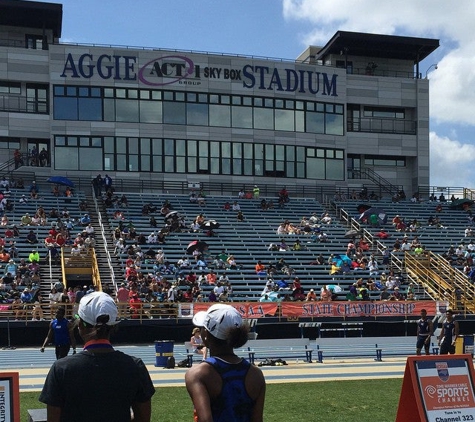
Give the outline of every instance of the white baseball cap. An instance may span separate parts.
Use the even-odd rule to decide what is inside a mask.
[[[214,304],[206,311],[201,311],[194,315],[193,320],[193,324],[198,327],[203,327],[219,340],[226,340],[228,336],[228,332],[231,328],[240,327],[243,322],[241,314],[232,306],[223,304]]]
[[[117,320],[118,311],[117,307],[111,296],[102,292],[93,292],[84,296],[80,301],[78,313],[80,318],[85,322],[93,326],[103,323],[107,325],[114,325],[121,321]],[[107,316],[109,318],[99,319],[99,317]]]

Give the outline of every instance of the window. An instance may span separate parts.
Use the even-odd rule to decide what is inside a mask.
[[[27,34],[25,37],[25,45],[27,49],[47,50],[47,44],[46,39],[44,43],[43,41],[43,37],[39,35],[33,35]]]
[[[44,85],[26,84],[27,96],[27,112],[36,113],[48,113],[49,109],[48,98],[48,85]]]
[[[127,88],[111,88],[72,86],[54,86],[54,119],[61,120],[105,121],[117,122],[147,123],[219,127],[318,133],[336,135],[344,135],[343,107],[341,104],[297,101],[285,99],[218,94],[203,94],[190,92],[150,90]]]
[[[405,157],[391,157],[385,156],[387,157],[375,156],[365,156],[364,161],[365,166],[378,166],[401,167],[405,167],[406,165]]]
[[[405,109],[390,108],[368,107],[364,107],[364,117],[384,118],[393,119],[405,119]]]
[[[0,95],[5,94],[16,95],[20,95],[21,93],[21,85],[20,83],[12,82],[0,81]]]

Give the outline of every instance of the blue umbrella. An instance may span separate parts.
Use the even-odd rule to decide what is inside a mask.
[[[372,207],[362,213],[359,218],[361,220],[365,218],[365,217],[368,218],[373,214],[377,215],[379,223],[382,224],[386,224],[387,222],[387,218],[388,218],[386,213],[383,209],[375,207]]]
[[[61,176],[53,176],[49,178],[48,177],[47,182],[70,187],[74,188],[75,186],[74,182],[73,182],[69,179],[67,177]]]

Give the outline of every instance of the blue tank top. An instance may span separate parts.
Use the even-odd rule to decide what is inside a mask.
[[[447,344],[451,344],[453,342],[453,338],[455,334],[455,325],[453,320],[450,322],[446,321],[443,325],[444,331],[444,337],[443,342]]]
[[[419,335],[422,335],[427,336],[429,333],[430,335],[429,326],[429,322],[426,318],[425,320],[421,319],[418,322],[419,331]]]
[[[210,357],[204,361],[211,365],[220,374],[222,381],[222,387],[220,395],[211,403],[211,409],[213,418],[213,422],[249,422],[254,404],[254,400],[249,397],[245,387],[245,378],[250,367],[250,363],[244,359],[235,365],[224,361],[218,358]]]
[[[70,345],[70,339],[68,325],[68,319],[64,319],[60,320],[56,319],[52,321],[51,326],[53,330],[54,336],[54,340],[55,346],[61,346]]]

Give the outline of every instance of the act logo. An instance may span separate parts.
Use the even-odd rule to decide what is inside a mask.
[[[186,56],[174,55],[170,55],[154,59],[145,64],[139,69],[138,76],[139,80],[143,83],[150,86],[162,86],[172,84],[186,78],[199,78],[200,71],[199,66],[195,66],[193,61]]]

